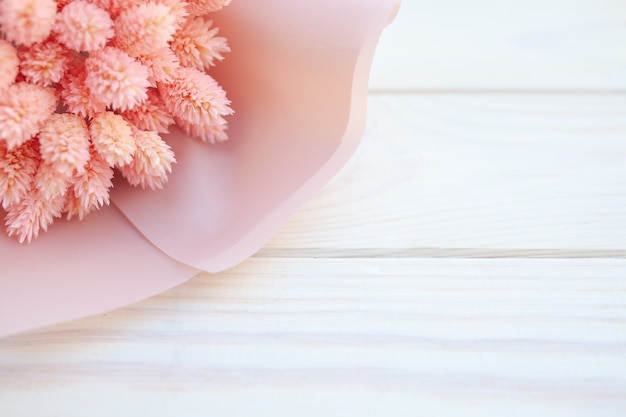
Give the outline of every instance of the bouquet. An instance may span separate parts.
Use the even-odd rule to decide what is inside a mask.
[[[61,215],[82,218],[91,211],[109,204],[114,168],[132,185],[153,189],[162,189],[175,161],[174,152],[161,136],[175,124],[190,136],[209,142],[226,140],[226,116],[232,113],[224,91],[207,72],[229,49],[225,40],[212,25],[211,14],[226,6],[229,0],[0,0],[0,199],[4,210],[7,233],[22,242],[29,242]]]
[[[370,65],[381,33],[398,9],[399,0],[234,0],[227,7],[203,17],[202,31],[209,32],[221,56],[226,53],[223,37],[229,41],[227,58],[210,69],[210,75],[228,95],[222,111],[211,120],[219,121],[210,127],[188,127],[172,109],[164,108],[174,120],[167,133],[158,133],[177,159],[171,173],[166,167],[167,183],[161,190],[151,190],[150,181],[163,185],[164,177],[146,169],[145,189],[133,186],[123,176],[121,164],[114,164],[117,173],[110,194],[110,205],[79,220],[80,212],[68,221],[60,221],[29,244],[22,245],[0,232],[0,335],[107,311],[146,298],[185,281],[201,271],[217,272],[230,268],[256,252],[297,209],[335,176],[355,151],[364,130]],[[51,87],[59,100],[50,117],[72,117],[62,103],[63,79]],[[108,117],[120,116],[135,130],[152,131],[135,126],[128,110],[113,109],[111,103],[104,108]],[[79,51],[70,53],[66,75],[77,70],[70,62],[85,62],[93,53]],[[157,94],[166,103],[167,99],[157,80],[155,88],[148,72],[147,103]],[[40,132],[29,140],[40,154],[38,164],[44,164]],[[18,55],[28,48],[4,36],[5,40]],[[117,1],[87,2],[105,10]],[[11,85],[22,83],[32,84],[20,71]],[[75,115],[83,120],[89,131],[95,117]],[[103,49],[113,47],[122,50],[112,36]],[[208,81],[189,92],[194,93],[215,84]],[[1,58],[0,75],[6,74],[3,68],[14,68]],[[173,1],[155,0],[148,2],[171,7]],[[146,62],[125,51],[134,61],[150,69]],[[200,133],[199,138],[216,142],[210,145],[190,137]],[[57,3],[56,15],[70,4]],[[219,7],[216,1],[201,1],[196,3]],[[118,0],[120,6],[143,3]],[[178,67],[193,68],[178,58]],[[224,141],[226,124],[227,119],[229,140]],[[113,23],[120,17],[109,11]],[[187,23],[193,13],[186,7]],[[1,7],[14,0],[0,0]],[[26,6],[36,0],[20,0]],[[181,9],[170,9],[175,17]]]

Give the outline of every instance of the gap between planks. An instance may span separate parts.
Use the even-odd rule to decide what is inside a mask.
[[[308,258],[371,259],[414,258],[418,259],[437,258],[493,259],[505,259],[509,258],[522,259],[626,259],[626,250],[590,250],[579,249],[575,250],[561,249],[506,249],[484,248],[434,248],[416,247],[414,248],[368,248],[348,249],[340,248],[336,249],[320,248],[263,248],[253,256],[257,258]]]
[[[570,88],[566,89],[524,88],[517,89],[513,88],[416,88],[381,88],[373,86],[367,91],[371,95],[386,95],[390,94],[407,95],[456,95],[469,96],[474,95],[478,96],[487,95],[552,95],[557,97],[577,95],[586,96],[615,96],[626,95],[626,88],[604,89],[595,88],[593,89],[584,88],[576,89]]]

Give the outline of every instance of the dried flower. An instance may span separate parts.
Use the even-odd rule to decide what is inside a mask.
[[[122,113],[123,117],[140,130],[146,130],[161,133],[167,133],[169,130],[169,126],[175,123],[174,119],[167,110],[161,97],[155,89],[149,89],[147,100],[132,109]]]
[[[22,144],[37,134],[44,123],[53,113],[57,104],[57,98],[52,88],[46,88],[23,82],[10,85],[6,90],[0,91],[0,140],[5,140],[8,148],[11,149]]]
[[[58,13],[54,27],[57,39],[66,46],[77,51],[92,51],[104,47],[108,40],[112,38],[114,34],[113,27],[113,22],[108,13],[104,10],[84,0],[77,0],[70,3],[66,6]]]
[[[190,15],[191,16],[200,16],[208,14],[208,13],[217,11],[221,9],[229,4],[231,0],[185,0],[187,4],[186,8]]]
[[[112,112],[107,112],[99,113],[91,122],[89,128],[93,145],[97,151],[107,163],[111,166],[127,164],[132,160],[136,147],[131,127],[123,117]]]
[[[6,209],[9,205],[14,204],[22,199],[30,188],[36,174],[40,159],[36,145],[37,141],[31,140],[9,151],[5,143],[0,142],[0,200],[2,200],[2,207]]]
[[[175,158],[171,149],[161,138],[158,134],[154,132],[137,130],[134,134],[137,146],[133,159],[130,163],[119,167],[120,171],[130,184],[135,186],[139,185],[143,188],[160,189],[167,180],[167,176],[171,171],[171,164],[175,162]]]
[[[64,206],[64,197],[62,196],[49,200],[42,197],[35,188],[31,188],[19,202],[8,206],[5,219],[6,229],[9,236],[16,236],[21,244],[25,241],[30,243],[32,239],[36,238],[41,230],[46,231],[49,225],[53,223],[55,217],[60,217]]]
[[[34,185],[43,199],[51,199],[65,195],[68,188],[71,175],[68,175],[67,172],[59,172],[52,163],[44,161],[40,163],[34,179]]]
[[[19,61],[17,51],[11,43],[0,38],[0,90],[6,88],[14,82],[19,70]]]
[[[57,8],[55,0],[2,0],[0,3],[0,25],[7,39],[14,42],[19,45],[31,46],[34,43],[43,41],[49,36],[54,24]]]
[[[214,142],[227,139],[225,116],[232,113],[229,100],[215,80],[204,72],[222,58],[229,48],[205,14],[222,8],[231,0],[0,0],[0,200],[5,212],[6,233],[28,243],[65,211],[68,219],[77,216],[80,220],[91,211],[108,204],[114,166],[118,168],[131,185],[157,189],[164,185],[175,161],[174,153],[158,133],[166,133],[175,122],[187,133],[205,141]]]
[[[158,82],[171,82],[174,71],[180,66],[179,60],[172,50],[169,47],[160,49],[149,54],[142,55],[137,57],[138,61],[145,65],[149,72],[148,80],[153,87],[157,85]]]
[[[97,101],[105,103],[114,110],[124,111],[132,108],[146,99],[147,95],[146,91],[149,86],[147,68],[119,49],[112,47],[105,48],[91,53],[85,61],[85,66],[87,73],[85,83]]]
[[[229,106],[230,102],[226,97],[225,92],[211,76],[194,68],[181,67],[176,70],[172,82],[160,84],[159,89],[168,111],[176,118],[193,125],[220,125],[225,115],[231,114],[232,110]]]
[[[93,117],[97,114],[106,110],[106,104],[97,100],[85,82],[87,74],[84,67],[79,67],[74,69],[64,77],[60,84],[60,95],[63,103],[69,112],[82,117]]]
[[[66,211],[68,220],[76,215],[82,220],[90,211],[97,209],[109,204],[109,191],[112,186],[113,170],[109,165],[93,147],[90,151],[90,158],[86,165],[83,173],[74,175],[72,184],[68,190],[64,211]]]
[[[227,126],[226,122],[222,117],[219,123],[208,125],[198,125],[189,123],[182,119],[176,118],[175,120],[177,125],[187,134],[194,137],[210,143],[222,142],[228,139],[226,132]]]
[[[211,28],[213,22],[203,17],[197,17],[188,20],[182,28],[176,32],[171,43],[171,47],[182,65],[194,67],[199,70],[205,70],[214,65],[214,60],[223,61],[222,54],[230,51],[225,38],[217,36],[218,28]]]
[[[170,7],[152,2],[150,2],[128,8],[121,12],[115,21],[116,46],[123,50],[132,56],[138,56],[152,53],[160,49],[168,47],[168,43],[176,30],[176,21],[174,16],[170,14]]]
[[[189,14],[186,8],[187,4],[186,0],[139,0],[137,1],[149,2],[153,2],[167,6],[170,8],[169,14],[174,17],[176,24],[177,28],[181,27],[185,22]]]
[[[61,11],[66,5],[76,0],[56,0],[57,6],[57,11]]]
[[[139,0],[128,1],[130,0],[86,0],[91,3],[107,11],[114,20],[120,13],[126,7],[130,4],[132,4]]]
[[[27,81],[31,83],[43,86],[49,86],[59,82],[67,69],[71,59],[69,51],[55,41],[50,41],[42,43],[35,43],[29,48],[24,48],[19,52],[20,62],[20,71]]]
[[[48,119],[39,133],[40,151],[43,160],[51,164],[56,171],[67,176],[73,175],[74,171],[82,173],[89,158],[89,132],[85,120],[78,116],[71,114],[63,113],[65,114],[55,114]]]

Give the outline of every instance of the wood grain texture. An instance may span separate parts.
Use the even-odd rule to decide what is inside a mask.
[[[185,415],[305,415],[476,415],[499,416],[506,409],[511,415],[620,416],[626,406],[626,260],[560,260],[396,259],[374,260],[252,259],[224,274],[199,276],[177,288],[133,306],[96,317],[0,340],[0,415],[39,416],[43,415],[92,416]]]
[[[443,256],[457,253],[500,256],[501,252],[554,256],[573,254],[592,257],[625,256],[626,245],[626,95],[543,95],[373,94],[369,102],[369,126],[357,154],[336,179],[297,213],[261,252],[265,256],[287,256],[295,250],[308,251],[322,257],[337,254],[386,252]]]
[[[372,71],[371,85],[373,90],[398,91],[416,90],[437,91],[482,90],[605,91],[626,90],[626,2],[618,0],[476,0],[469,2],[454,0],[422,1],[404,0],[397,18],[383,34]]]
[[[335,416],[463,416],[620,417],[626,415],[626,70],[626,3],[622,0],[530,0],[422,1],[404,0],[398,19],[384,33],[372,70],[367,132],[355,156],[333,182],[307,203],[257,255],[232,270],[216,275],[203,274],[163,294],[113,312],[0,339],[0,417]]]

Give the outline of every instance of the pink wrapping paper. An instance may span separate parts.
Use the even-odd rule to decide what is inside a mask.
[[[335,175],[356,149],[364,128],[369,69],[380,33],[398,10],[400,0],[233,0],[230,5],[215,15],[215,22],[233,50],[212,74],[225,87],[236,113],[230,120],[229,141],[211,147],[175,131],[166,138],[174,150],[178,161],[167,185],[163,191],[141,191],[118,180],[112,195],[113,205],[89,216],[83,221],[57,221],[48,232],[29,245],[21,245],[3,235],[0,239],[0,260],[3,266],[0,278],[0,336],[109,310],[143,299],[185,281],[200,271],[217,272],[233,266],[258,250],[291,214]]]

